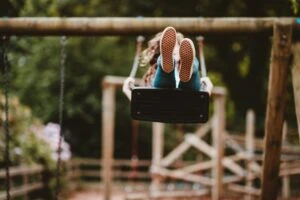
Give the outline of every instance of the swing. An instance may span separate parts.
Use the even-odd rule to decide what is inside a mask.
[[[197,91],[177,89],[147,88],[139,87],[135,87],[132,89],[131,104],[131,117],[136,120],[159,122],[170,123],[204,123],[208,121],[209,103],[209,94],[204,91]],[[206,71],[202,47],[203,37],[197,37],[199,47],[201,67],[202,76],[205,77],[206,75]],[[131,72],[130,77],[133,78],[136,72],[138,64],[135,63]]]
[[[171,123],[203,123],[208,120],[208,116],[209,96],[207,92],[184,90],[180,89],[137,88],[132,90],[131,113],[132,118],[138,120],[151,121]]]

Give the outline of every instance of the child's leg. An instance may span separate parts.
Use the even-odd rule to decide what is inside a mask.
[[[198,59],[196,57],[194,60],[193,67],[192,71],[193,70],[190,80],[186,82],[180,81],[178,87],[182,89],[189,89],[197,91],[200,91],[201,84],[200,83],[199,65]]]
[[[174,68],[173,53],[175,46],[177,42],[176,34],[176,30],[175,29],[171,27],[167,27],[163,32],[161,37],[160,44],[160,50],[161,54],[158,59],[157,62],[157,67],[153,82],[153,86],[155,87],[162,88],[175,88],[176,84],[174,72]]]
[[[179,76],[180,80],[179,85],[178,87],[182,89],[189,89],[199,91],[200,89],[200,80],[198,68],[199,68],[199,63],[195,56],[195,50],[193,42],[189,39],[185,38],[186,39],[183,39],[180,45],[179,53],[180,57],[180,67]]]
[[[164,71],[162,67],[161,57],[160,55],[157,61],[157,67],[153,81],[153,86],[159,88],[175,88],[176,86],[175,76],[175,72],[174,68],[171,72],[168,73]]]

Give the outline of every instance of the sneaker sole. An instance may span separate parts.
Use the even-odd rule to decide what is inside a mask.
[[[180,59],[180,70],[179,75],[180,81],[184,82],[188,82],[191,78],[192,72],[192,68],[195,57],[195,49],[193,43],[190,39],[183,39],[180,45],[179,51]]]
[[[174,70],[173,56],[173,52],[177,41],[176,34],[176,30],[170,26],[163,31],[162,36],[160,43],[161,54],[162,62],[162,68],[165,72],[169,73]]]

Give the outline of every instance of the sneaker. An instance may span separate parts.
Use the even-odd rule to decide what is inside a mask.
[[[163,71],[167,73],[173,72],[174,68],[173,52],[177,42],[176,30],[172,27],[168,27],[166,28],[165,28],[162,34],[160,42],[161,61]]]
[[[193,66],[195,57],[195,48],[193,43],[190,39],[186,38],[184,38],[181,43],[180,46],[179,50],[180,60],[180,68],[179,75],[180,81],[184,82],[188,82],[191,78],[193,70]]]

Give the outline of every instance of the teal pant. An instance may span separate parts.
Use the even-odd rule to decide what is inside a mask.
[[[161,55],[157,60],[157,67],[156,72],[154,76],[153,82],[153,86],[157,88],[176,88],[175,69],[169,73],[164,72],[162,68],[161,61]],[[179,81],[179,83],[178,88],[198,91],[200,90],[200,86],[199,65],[197,58],[194,58],[193,70],[191,78],[188,82],[183,82]]]

